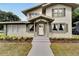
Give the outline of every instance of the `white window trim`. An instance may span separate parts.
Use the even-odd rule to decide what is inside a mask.
[[[68,30],[68,25],[65,23],[54,23],[52,24],[51,25],[51,26],[55,24],[59,25],[58,26],[57,31],[55,30],[53,30],[52,26],[51,29],[52,27],[51,32],[56,33],[66,33]],[[60,24],[64,24],[65,27],[64,30],[59,30]]]
[[[65,8],[54,8],[52,10],[52,17],[65,17],[65,10],[66,12]],[[63,11],[63,13],[60,13],[63,14],[62,16],[58,15],[60,14],[59,12],[60,9],[64,10]],[[57,13],[54,12],[54,10],[57,10]],[[54,16],[55,13],[57,16]]]

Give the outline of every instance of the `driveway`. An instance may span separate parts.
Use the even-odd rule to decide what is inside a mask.
[[[44,36],[37,36],[39,37],[34,37],[32,44],[32,48],[29,53],[28,56],[53,56],[52,50],[50,48],[50,43],[49,38],[48,38]]]

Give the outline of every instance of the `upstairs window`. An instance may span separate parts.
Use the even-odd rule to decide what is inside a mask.
[[[52,9],[52,16],[55,17],[61,17],[65,16],[65,8],[54,8],[56,9]]]
[[[38,16],[40,14],[38,13],[30,13],[29,16],[31,17]]]

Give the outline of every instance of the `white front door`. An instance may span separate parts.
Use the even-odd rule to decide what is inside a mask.
[[[39,24],[38,35],[44,35],[44,24]]]

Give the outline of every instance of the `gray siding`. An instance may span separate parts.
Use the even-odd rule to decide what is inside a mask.
[[[54,22],[52,22],[52,24],[55,23],[63,23],[68,24],[68,32],[66,33],[51,33],[53,32],[49,33],[49,37],[51,37],[56,38],[54,37],[59,38],[63,38],[72,37],[72,8],[71,7],[60,4],[56,4],[58,5],[51,6],[46,9],[46,15],[51,17],[54,18]],[[52,9],[54,9],[55,8],[65,8],[65,16],[63,17],[52,17]]]
[[[34,33],[28,33],[26,30],[26,24],[22,25],[24,24],[21,24],[17,25],[7,25],[7,35],[13,35],[20,36],[29,37],[33,37],[34,35]]]

